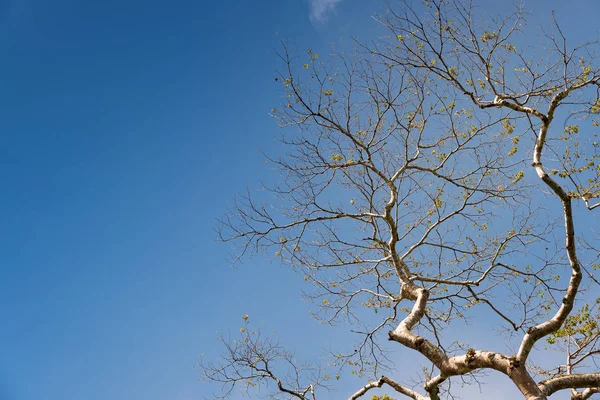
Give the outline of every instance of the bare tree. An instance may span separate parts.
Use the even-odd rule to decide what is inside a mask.
[[[280,185],[268,188],[274,199],[268,203],[246,195],[222,222],[221,239],[239,244],[241,253],[270,252],[296,269],[314,288],[306,295],[320,307],[314,316],[325,322],[347,321],[359,338],[357,346],[347,353],[333,353],[332,369],[349,369],[369,382],[358,386],[350,399],[359,399],[374,388],[384,387],[413,399],[438,399],[451,396],[453,379],[481,382],[488,371],[505,375],[526,399],[545,399],[559,391],[570,389],[571,399],[586,399],[600,391],[598,304],[589,288],[598,289],[591,269],[598,268],[598,234],[593,231],[576,231],[574,214],[585,211],[593,219],[600,195],[600,155],[596,128],[600,123],[600,69],[597,40],[572,47],[553,18],[539,43],[527,45],[526,14],[519,6],[506,16],[490,17],[466,0],[431,0],[418,7],[391,8],[378,19],[389,34],[373,43],[361,43],[351,55],[336,52],[324,58],[309,50],[307,55],[294,55],[285,44],[279,55],[283,67],[276,80],[284,86],[285,100],[273,113],[288,133],[282,140],[290,151],[282,157],[269,159],[283,173]],[[330,375],[296,365],[292,355],[258,333],[246,333],[239,341],[224,341],[227,350],[221,361],[203,366],[206,378],[224,383],[226,395],[241,382],[247,387],[272,382],[273,397],[315,399]],[[471,318],[486,313],[494,317],[509,346],[492,351],[474,348],[451,333]],[[402,384],[392,378],[395,366],[389,352],[392,345],[414,353],[415,362],[423,361],[423,372],[414,384]],[[544,353],[564,351],[563,363]]]

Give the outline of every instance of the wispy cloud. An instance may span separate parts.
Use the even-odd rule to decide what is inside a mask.
[[[334,11],[338,3],[339,3],[343,0],[309,0],[310,8],[310,17],[311,21],[316,22],[324,22],[329,18],[330,13]]]

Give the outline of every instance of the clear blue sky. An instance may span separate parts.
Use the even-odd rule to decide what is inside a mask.
[[[303,0],[243,1],[129,0],[0,0],[0,400],[189,400],[209,396],[211,391],[198,380],[200,374],[194,367],[199,354],[216,355],[217,333],[237,329],[245,312],[277,331],[285,342],[314,353],[314,335],[328,335],[327,330],[310,322],[307,304],[297,301],[300,288],[297,278],[279,266],[256,258],[234,270],[227,261],[228,247],[215,242],[215,219],[223,214],[233,195],[270,174],[258,150],[277,151],[275,139],[280,133],[267,111],[278,104],[280,94],[274,81],[275,59],[270,53],[282,37],[294,40],[300,50],[309,47],[322,51],[350,35],[373,37],[378,28],[369,16],[382,7],[381,2],[342,0],[331,10]],[[567,10],[578,26],[596,26],[599,7],[595,0],[576,2],[583,8]],[[525,3],[530,8],[543,11],[547,22],[551,8],[568,12],[559,1]]]

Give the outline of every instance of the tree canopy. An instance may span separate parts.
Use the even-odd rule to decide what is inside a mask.
[[[487,371],[503,375],[528,399],[543,399],[567,389],[572,399],[585,399],[600,391],[599,346],[598,282],[592,273],[599,267],[598,233],[591,229],[576,230],[578,218],[594,219],[600,193],[600,158],[598,132],[600,108],[600,71],[598,40],[571,44],[554,17],[536,36],[526,24],[527,14],[521,6],[504,15],[492,16],[468,1],[432,0],[413,6],[393,6],[376,18],[386,31],[376,42],[357,42],[353,52],[297,53],[285,42],[277,54],[281,67],[275,80],[283,86],[283,103],[271,111],[284,129],[285,154],[268,159],[282,173],[280,183],[267,188],[272,199],[256,198],[252,191],[240,198],[221,222],[220,239],[239,245],[239,256],[265,251],[295,269],[312,287],[306,296],[319,307],[314,317],[328,323],[346,323],[358,338],[357,347],[333,353],[329,365],[303,365],[276,341],[251,327],[246,316],[239,340],[224,339],[223,359],[202,364],[205,378],[222,383],[225,397],[240,388],[282,398],[314,400],[345,371],[357,375],[353,400],[368,396],[372,389],[385,387],[391,397],[435,400],[452,396],[454,380],[470,383],[485,381]],[[494,349],[474,348],[456,333],[468,321],[480,331],[502,336],[508,345]],[[394,375],[396,361],[389,353],[393,347],[422,367],[417,383]],[[492,315],[495,326],[477,322],[480,315]],[[560,358],[547,356],[547,352],[562,351]]]

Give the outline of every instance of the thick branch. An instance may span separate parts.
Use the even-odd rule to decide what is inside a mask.
[[[549,396],[558,391],[566,389],[589,388],[596,388],[600,387],[600,373],[590,373],[586,374],[575,374],[565,375],[553,378],[540,382],[538,386],[545,396]]]
[[[523,339],[516,358],[521,364],[525,362],[535,343],[540,339],[559,329],[572,311],[582,277],[580,265],[576,255],[574,222],[573,220],[571,199],[564,189],[549,176],[544,169],[542,162],[542,153],[546,140],[546,136],[555,111],[561,101],[569,94],[568,90],[556,94],[551,102],[547,116],[542,119],[542,123],[534,149],[533,165],[539,177],[559,198],[562,203],[565,223],[565,247],[572,271],[568,287],[560,308],[552,318],[528,329]]]

